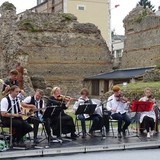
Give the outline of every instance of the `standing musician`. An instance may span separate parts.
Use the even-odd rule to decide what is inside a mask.
[[[113,89],[113,95],[111,95],[108,99],[107,106],[107,110],[110,111],[111,111],[111,116],[113,119],[118,120],[118,137],[120,138],[122,137],[121,135],[121,131],[123,134],[123,136],[126,136],[126,130],[130,124],[131,122],[130,118],[129,117],[126,113],[126,110],[128,107],[129,102],[128,102],[127,98],[125,98],[123,97],[119,86],[113,86],[112,91]],[[124,124],[122,128],[122,126],[124,120]]]
[[[64,110],[68,108],[72,99],[73,98],[67,98],[67,103],[65,103],[65,96],[63,96],[61,95],[61,91],[59,87],[54,87],[51,92],[51,96],[49,98],[47,103],[47,107],[57,106],[57,108],[54,108],[54,111],[51,117],[47,119],[46,120],[48,126],[51,126],[53,133],[53,135],[56,135],[58,139],[59,137],[61,140],[61,131],[64,134],[71,133],[71,138],[76,140],[77,136],[75,133],[75,126],[73,120],[73,118],[65,113]],[[50,134],[49,135],[50,137]]]
[[[2,99],[1,102],[1,110],[2,122],[5,127],[9,127],[11,126],[15,129],[15,133],[13,135],[13,145],[19,146],[23,145],[22,137],[31,131],[32,131],[32,127],[25,121],[22,119],[21,115],[21,111],[20,102],[18,98],[17,97],[18,94],[20,89],[19,88],[18,86],[14,85],[11,87],[10,88],[10,94]],[[12,117],[12,122],[11,120]]]
[[[141,112],[140,117],[140,126],[144,126],[144,127],[147,131],[147,138],[150,138],[150,136],[153,136],[154,132],[154,128],[156,120],[155,110],[154,110],[157,106],[155,98],[153,98],[151,89],[150,88],[146,88],[144,91],[145,96],[140,99],[139,101],[152,102],[153,102],[153,105],[151,111],[148,112],[144,111],[146,112]],[[151,133],[150,131],[151,128]]]
[[[19,86],[18,80],[17,80],[19,72],[18,74],[18,71],[15,69],[14,69],[10,71],[9,74],[9,78],[4,81],[2,90],[2,94],[3,96],[7,96],[9,93],[11,86],[15,85]],[[24,96],[24,91],[23,90],[19,90],[18,98],[19,96],[22,100]]]
[[[27,122],[33,124],[34,141],[34,143],[39,143],[37,136],[38,132],[39,123],[43,122],[43,118],[41,117],[43,117],[44,101],[42,99],[43,95],[43,91],[41,89],[37,89],[34,95],[35,96],[29,96],[24,99],[21,104],[22,104],[22,106],[25,112],[26,111],[28,110],[29,113],[29,110],[33,112],[31,113],[34,113],[34,115],[31,115],[27,120]],[[45,127],[47,131],[47,127],[45,126]],[[26,107],[27,109],[27,110],[25,109]],[[44,122],[44,126],[45,124]]]
[[[85,114],[81,114],[77,115],[77,118],[81,121],[82,131],[82,138],[85,138],[86,136],[86,126],[85,121],[88,120],[93,120],[92,126],[91,127],[89,131],[90,134],[93,138],[94,134],[94,131],[97,130],[101,130],[102,128],[102,117],[98,114],[95,113],[91,115]],[[80,105],[87,104],[85,103],[89,104],[87,103],[92,104],[96,104],[95,102],[88,98],[89,92],[87,88],[83,88],[80,93],[81,93],[81,97],[77,100],[79,101],[76,101],[73,107],[74,110],[76,111]]]
[[[18,80],[17,79],[18,75],[18,71],[14,69],[10,71],[9,74],[9,78],[5,80],[3,85],[2,94],[4,96],[8,95],[10,90],[11,86],[16,85],[18,86]]]

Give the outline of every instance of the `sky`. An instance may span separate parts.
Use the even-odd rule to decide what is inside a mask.
[[[120,34],[122,35],[124,34],[123,21],[123,20],[128,14],[136,5],[139,1],[140,0],[111,0],[111,27],[112,31],[114,29],[116,34]],[[14,4],[17,9],[17,13],[24,11],[27,9],[29,9],[35,6],[37,2],[37,0],[8,0],[9,2]],[[152,5],[155,6],[156,11],[160,5],[160,0],[150,0]],[[0,0],[0,5],[4,2],[7,0]],[[118,5],[120,6],[116,8],[113,6]]]

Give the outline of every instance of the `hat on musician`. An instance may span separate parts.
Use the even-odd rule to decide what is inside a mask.
[[[116,86],[113,86],[112,90],[114,91],[112,92],[116,92],[120,91],[120,87],[118,85],[114,85]]]

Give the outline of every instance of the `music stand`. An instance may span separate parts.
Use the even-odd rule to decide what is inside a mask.
[[[153,102],[138,101],[133,101],[132,104],[131,112],[147,112],[151,111],[153,103]]]
[[[45,119],[51,118],[54,113],[56,109],[56,108],[60,107],[56,105],[53,106],[51,106],[47,107],[44,113],[42,118]],[[48,144],[50,144],[50,140],[48,137]],[[58,142],[62,143],[62,141],[57,139]],[[40,141],[40,142],[44,141],[46,138]]]
[[[81,114],[87,114],[92,115],[94,112],[97,105],[98,104],[82,104],[84,105],[79,105],[75,113],[76,115]]]
[[[136,114],[137,116],[137,113],[146,112],[147,112],[151,111],[153,103],[153,102],[138,101],[133,101],[132,103],[131,112],[136,112]],[[136,120],[136,137],[140,138],[139,137],[138,132],[138,123]]]
[[[89,104],[91,103],[87,104],[88,103],[81,105],[79,105],[75,113],[75,115],[84,114],[92,115],[94,112],[97,105],[98,104]],[[80,134],[79,129],[78,130],[79,133],[77,134]]]

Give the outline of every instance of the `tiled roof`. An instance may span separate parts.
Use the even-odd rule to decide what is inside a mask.
[[[114,70],[110,72],[107,72],[91,76],[85,78],[85,80],[98,79],[127,79],[134,78],[138,77],[136,78],[143,76],[143,75],[147,69],[148,70],[155,68],[153,67],[146,67],[144,68],[136,68],[124,69],[120,69]]]

